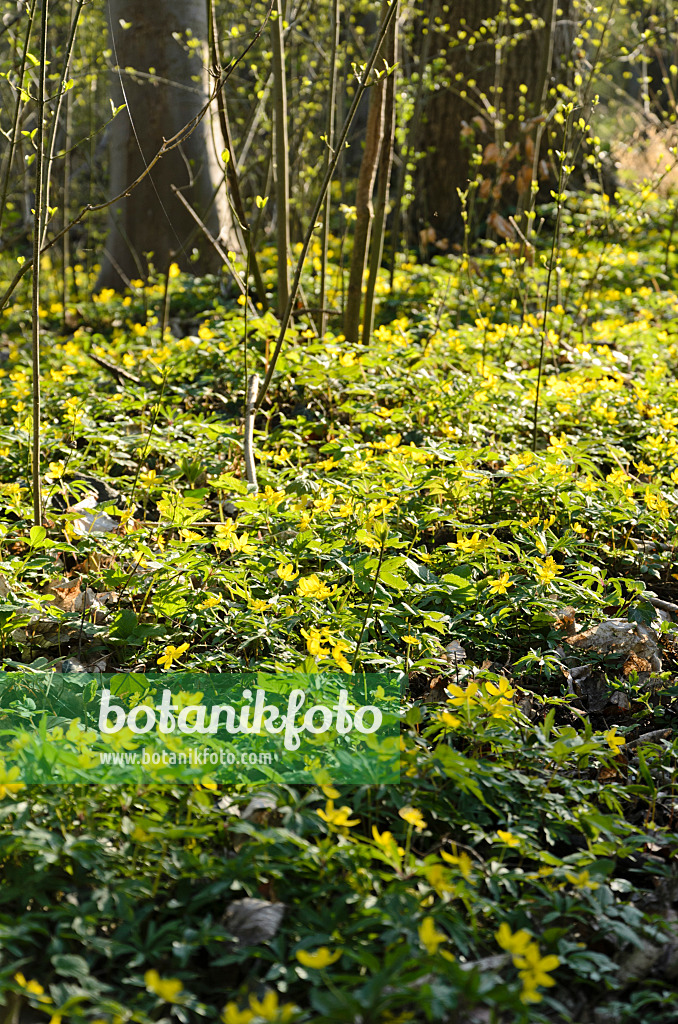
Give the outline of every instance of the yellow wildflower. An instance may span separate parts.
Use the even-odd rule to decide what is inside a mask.
[[[522,956],[526,951],[532,940],[530,934],[526,931],[522,929],[512,934],[510,927],[507,922],[502,922],[498,930],[495,934],[495,938],[499,946],[515,956]]]
[[[489,581],[489,588],[493,594],[505,594],[509,588],[515,584],[509,582],[509,576],[508,572],[504,572],[495,580]]]
[[[276,573],[280,579],[286,582],[290,582],[297,578],[299,571],[295,571],[292,563],[286,563],[288,564],[278,566]]]
[[[616,726],[604,733],[604,737],[608,744],[615,754],[618,754],[620,749],[626,742],[625,738],[616,734]]]
[[[471,881],[472,871],[472,863],[471,859],[467,853],[463,851],[458,855],[450,854],[444,850],[441,850],[440,856],[446,861],[457,865],[462,875],[467,881]]]
[[[296,1005],[292,1003],[288,1003],[279,1005],[277,993],[271,990],[268,990],[263,1000],[259,1001],[255,996],[249,995],[249,1005],[255,1016],[260,1017],[267,1021],[277,1024],[287,1024],[293,1017],[297,1009]]]
[[[341,642],[340,642],[332,648],[332,657],[340,669],[347,674],[352,673],[352,667],[344,655],[345,645]]]
[[[417,832],[423,831],[427,824],[419,810],[410,806],[406,806],[399,809],[398,815],[410,825],[414,827]]]
[[[295,955],[300,964],[307,968],[316,969],[320,970],[334,963],[339,960],[343,952],[342,948],[331,952],[327,946],[321,946],[313,953],[306,950],[298,950]]]
[[[156,970],[152,969],[145,972],[144,976],[144,980],[147,990],[157,995],[166,1002],[171,1003],[178,1003],[182,1001],[178,998],[183,988],[183,983],[178,979],[165,979],[161,978]]]
[[[583,870],[577,876],[574,873],[566,872],[565,877],[575,888],[585,888],[592,890],[599,888],[599,883],[591,880],[587,870]]]
[[[560,573],[560,568],[551,555],[546,558],[545,560],[538,559],[535,573],[540,582],[546,584],[550,584],[555,577]]]
[[[448,936],[444,933],[440,932],[436,930],[434,920],[432,916],[426,916],[419,926],[418,931],[420,941],[430,955],[436,955],[439,945],[448,941]]]
[[[347,805],[340,808],[335,808],[333,800],[328,800],[324,810],[319,809],[316,813],[327,823],[335,828],[341,828],[350,827],[359,824],[360,818],[353,819],[349,816],[354,812]]]
[[[518,838],[508,831],[498,830],[497,835],[501,842],[510,847],[518,847],[520,843]]]
[[[322,600],[333,595],[336,590],[336,586],[331,588],[320,580],[316,573],[314,573],[309,576],[300,579],[297,588],[297,593],[303,597],[311,597],[318,600]]]
[[[184,653],[188,651],[190,646],[189,643],[185,643],[177,647],[173,645],[168,645],[163,655],[157,658],[157,663],[164,666],[168,670],[170,669],[174,661],[178,660]]]
[[[0,799],[4,799],[7,795],[12,796],[20,791],[24,787],[24,783],[15,781],[20,776],[20,768],[16,765],[7,770],[3,762],[0,762]]]

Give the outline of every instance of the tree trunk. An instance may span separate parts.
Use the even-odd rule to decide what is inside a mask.
[[[364,147],[356,191],[356,218],[353,236],[353,248],[350,267],[346,306],[344,313],[344,334],[349,343],[358,344],[360,328],[360,315],[363,287],[363,280],[368,256],[372,221],[374,216],[373,195],[384,131],[385,81],[382,79],[371,87],[370,102]],[[380,23],[384,23],[388,9],[386,0],[382,0]]]
[[[119,113],[112,124],[110,148],[110,194],[121,194],[143,171],[163,145],[198,113],[209,98],[207,45],[208,31],[205,0],[156,0],[152,5],[143,0],[109,0],[109,31],[113,63],[122,70],[113,72],[113,97],[116,105],[127,103],[127,109]],[[222,263],[170,187],[175,184],[224,248],[234,248],[233,229],[218,158],[224,147],[217,119],[208,113],[180,145],[166,153],[128,196],[110,209],[109,232],[97,287],[124,288],[130,279],[147,277],[150,258],[157,271],[165,272],[170,261],[194,273],[216,272]],[[199,253],[197,260],[189,260],[194,249]]]
[[[422,242],[435,252],[463,238],[462,201],[457,190],[465,191],[474,179],[479,185],[470,197],[475,231],[481,225],[501,235],[509,229],[507,215],[528,206],[534,168],[545,199],[556,180],[555,169],[548,157],[548,133],[543,133],[541,151],[534,155],[540,139],[539,122],[549,86],[565,71],[564,55],[569,52],[573,33],[570,29],[572,0],[561,0],[555,20],[553,16],[555,0],[457,0],[445,15],[445,24],[433,28],[432,58],[444,59],[439,86],[427,95],[418,148],[426,153],[418,172],[414,203]],[[434,0],[424,0],[425,15],[434,5]]]

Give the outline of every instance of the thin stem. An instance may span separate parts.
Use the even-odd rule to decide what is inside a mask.
[[[289,149],[287,123],[287,97],[283,22],[285,11],[285,0],[276,0],[276,15],[271,17],[271,33],[274,79],[274,95],[275,115],[274,119],[276,210],[278,300],[277,305],[278,315],[282,315],[286,308],[289,296],[290,240],[289,177]]]
[[[42,0],[41,11],[40,44],[40,62],[38,74],[37,128],[35,137],[36,153],[35,166],[36,166],[33,233],[32,330],[32,466],[33,512],[34,525],[39,526],[42,521],[42,512],[40,458],[40,430],[41,408],[40,377],[40,253],[42,234],[42,218],[44,213],[42,201],[45,89],[48,9],[48,0]]]
[[[77,0],[77,5],[74,16],[72,16],[70,32],[66,48],[57,94],[57,104],[53,115],[48,149],[49,155],[43,178],[43,187],[44,197],[43,201],[44,221],[41,244],[44,244],[49,216],[49,202],[52,166],[55,158],[56,143],[60,111],[63,98],[67,91],[65,87],[74,45],[79,19],[85,0]]]
[[[352,672],[355,672],[355,670],[368,618],[372,607],[381,568],[384,556],[386,543],[388,536],[388,530],[384,524],[379,557],[372,588],[363,620],[352,663]]]
[[[332,38],[330,60],[330,74],[326,131],[326,152],[325,171],[327,172],[333,151],[335,124],[335,112],[337,81],[338,76],[336,59],[339,42],[340,24],[340,15],[339,0],[334,0],[331,15]],[[321,239],[321,262],[319,302],[320,312],[319,329],[322,338],[327,330],[328,315],[326,311],[327,275],[331,202],[331,195],[329,189],[326,197]]]
[[[386,213],[393,157],[396,120],[395,96],[397,79],[396,57],[397,51],[397,14],[388,36],[386,60],[391,71],[385,83],[384,120],[378,169],[376,200],[369,258],[369,270],[364,302],[363,321],[361,340],[363,344],[369,344],[374,326],[376,284],[383,257]],[[393,0],[397,5],[400,0]]]
[[[16,101],[9,148],[6,154],[6,160],[0,197],[0,228],[3,219],[9,187],[9,180],[16,146],[24,93],[24,82],[27,58],[36,9],[38,4],[38,0],[34,0],[28,18],[19,71],[19,78],[16,90]]]
[[[290,322],[293,306],[298,292],[304,265],[316,226],[330,183],[344,146],[347,135],[361,99],[368,86],[369,77],[376,61],[382,44],[392,19],[396,13],[396,4],[391,2],[391,6],[382,24],[371,55],[363,69],[363,74],[342,129],[335,151],[327,168],[314,209],[311,215],[310,222],[298,259],[287,305],[281,323],[276,345],[255,407],[260,407],[267,393],[285,339],[285,335]]]
[[[217,108],[223,141],[227,155],[225,171],[229,189],[229,199],[232,199],[232,209],[241,230],[248,260],[252,268],[258,298],[264,311],[268,308],[265,290],[254,248],[252,234],[245,212],[241,194],[224,91],[220,90],[217,94]],[[213,0],[208,0],[208,20],[210,59],[216,76],[221,74],[221,62],[216,9]]]
[[[561,222],[563,206],[563,193],[565,174],[566,142],[571,114],[569,114],[564,133],[563,146],[560,157],[557,210],[548,269],[543,314],[538,368],[533,419],[532,451],[536,453],[537,441],[539,400],[545,347],[547,336],[547,329],[551,286],[559,243]]]

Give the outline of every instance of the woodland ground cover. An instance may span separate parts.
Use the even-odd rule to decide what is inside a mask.
[[[652,602],[676,603],[675,513],[678,473],[678,404],[674,224],[669,207],[647,190],[623,195],[619,205],[570,197],[548,286],[548,253],[488,244],[472,256],[439,257],[427,265],[405,256],[381,280],[379,322],[369,347],[349,345],[338,331],[319,339],[303,316],[290,331],[274,384],[255,424],[258,494],[242,478],[243,365],[263,369],[278,331],[270,313],[251,318],[222,281],[173,273],[125,295],[91,291],[93,277],[77,265],[68,310],[46,260],[43,277],[45,526],[31,531],[29,305],[18,294],[3,323],[0,373],[1,641],[5,669],[71,666],[116,671],[324,668],[406,672],[399,787],[265,786],[253,791],[215,786],[207,775],[192,787],[25,787],[6,761],[0,766],[0,985],[8,1019],[21,1006],[21,1020],[190,1021],[528,1021],[667,1022],[675,1018],[676,627]],[[565,645],[566,633],[612,618],[656,629],[663,664],[590,653],[591,673],[578,685]],[[234,937],[226,908],[246,896],[286,907],[276,928]],[[46,720],[41,743],[85,756],[87,741],[70,721]],[[3,701],[3,728],[38,724],[38,689]],[[75,505],[94,490],[102,533]],[[342,243],[335,239],[334,301],[340,302]],[[313,295],[316,280],[310,263],[303,286]]]

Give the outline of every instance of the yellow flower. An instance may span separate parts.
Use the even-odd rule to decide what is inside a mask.
[[[320,946],[314,953],[304,950],[297,951],[295,955],[300,964],[305,967],[320,970],[334,963],[339,960],[344,950],[340,949],[331,952],[327,946]]]
[[[563,451],[567,447],[568,443],[567,436],[562,432],[559,438],[554,435],[550,435],[550,445],[547,447],[547,451],[551,453],[558,453]]]
[[[423,831],[427,824],[419,810],[410,806],[406,806],[399,809],[398,815],[410,825],[414,827],[417,832]]]
[[[521,929],[513,934],[507,922],[502,922],[498,930],[495,934],[495,939],[500,947],[515,956],[522,956],[525,952],[532,941],[529,933]]]
[[[158,482],[157,473],[155,469],[151,469],[140,472],[139,477],[139,481],[143,488],[149,489],[155,486]]]
[[[58,461],[49,463],[49,473],[45,475],[54,480],[62,478],[64,474],[66,465],[63,459]]]
[[[449,854],[445,850],[441,850],[441,857],[446,861],[457,865],[462,875],[467,881],[471,881],[472,871],[472,863],[471,859],[467,853],[463,851],[458,855]]]
[[[337,665],[345,674],[352,674],[352,666],[346,658],[342,650],[338,645],[332,648],[332,656]]]
[[[567,872],[565,876],[570,883],[577,888],[586,888],[592,890],[599,888],[599,883],[590,880],[589,874],[587,870],[583,870],[579,875]]]
[[[385,831],[380,833],[376,827],[372,825],[372,833],[375,844],[391,854],[394,850],[401,856],[405,853],[402,848],[397,846],[395,839],[390,831]]]
[[[293,1017],[297,1008],[293,1003],[279,1005],[277,993],[269,989],[261,1002],[253,995],[249,995],[249,1005],[255,1015],[264,1019],[264,1020],[278,1024],[287,1024]]]
[[[292,563],[288,563],[280,566],[275,570],[280,579],[286,582],[291,582],[298,576],[298,572],[295,572],[294,567]]]
[[[505,572],[500,575],[498,579],[489,582],[489,588],[493,594],[503,594],[507,592],[508,588],[514,585],[513,583],[509,582],[509,576],[508,572]]]
[[[327,637],[315,627],[310,627],[309,632],[302,628],[301,633],[306,640],[308,653],[313,657],[326,656],[327,650],[321,644],[327,640]]]
[[[185,652],[189,650],[190,645],[187,642],[177,647],[170,645],[167,647],[164,654],[157,658],[157,663],[164,666],[168,670],[170,669],[174,661],[178,660]]]
[[[430,955],[436,955],[439,945],[448,941],[448,936],[444,933],[440,932],[436,930],[434,920],[432,916],[426,916],[419,926],[418,931],[420,941]]]
[[[510,847],[516,847],[520,845],[520,841],[511,833],[507,831],[498,830],[497,835],[502,843]]]
[[[505,677],[500,677],[499,682],[488,681],[486,684],[486,689],[488,693],[494,696],[499,696],[507,700],[513,696],[515,691],[510,685],[508,681]]]
[[[236,524],[230,517],[224,524],[218,524],[215,528],[215,532],[218,538],[222,540],[227,540],[236,533]]]
[[[0,799],[4,799],[7,795],[12,796],[20,791],[24,787],[24,783],[14,781],[20,776],[20,769],[17,765],[7,770],[3,762],[0,762]]]
[[[320,600],[332,596],[336,590],[336,586],[331,588],[321,581],[315,573],[301,579],[300,578],[297,589],[297,593],[303,597],[311,597]]]
[[[14,981],[28,993],[32,994],[38,997],[38,1001],[43,1002],[51,1002],[50,996],[45,995],[45,989],[40,983],[35,980],[27,980],[21,972],[17,972],[14,976]]]
[[[255,611],[262,612],[269,608],[267,600],[257,599],[252,599],[249,603],[249,608]]]
[[[537,560],[537,565],[535,573],[539,580],[545,584],[549,584],[560,572],[560,568],[553,558],[550,556],[543,560]]]
[[[480,538],[479,532],[475,532],[470,538],[466,538],[462,534],[458,533],[455,547],[463,553],[470,553],[480,550],[486,542]]]
[[[223,1024],[248,1024],[254,1018],[254,1014],[250,1009],[239,1010],[236,1002],[229,1002],[224,1008],[220,1018]]]
[[[166,1002],[173,1003],[181,1002],[179,995],[183,989],[183,983],[178,979],[162,979],[156,970],[152,969],[145,972],[144,979],[147,990],[157,995]]]
[[[627,742],[624,737],[616,735],[616,726],[605,732],[604,736],[609,746],[614,751],[615,755],[619,753],[619,749]]]
[[[370,504],[368,512],[369,516],[373,517],[385,514],[393,508],[396,503],[393,501],[389,502],[386,498],[381,498],[375,503]]]
[[[285,491],[274,491],[270,485],[267,485],[264,490],[262,497],[267,504],[275,509],[283,502],[286,496]]]
[[[456,728],[460,724],[461,720],[457,717],[452,715],[446,711],[440,712],[440,722],[448,728]]]
[[[465,689],[456,684],[450,683],[446,688],[447,693],[451,695],[448,698],[448,703],[455,705],[467,704],[467,706],[478,703],[480,691],[478,684],[472,681],[470,681]]]
[[[251,553],[255,551],[255,547],[249,543],[249,534],[246,532],[239,536],[235,535],[230,538],[230,549],[232,553],[241,552],[245,554]]]
[[[353,819],[349,817],[353,812],[347,805],[340,808],[335,808],[333,800],[328,800],[326,804],[325,810],[317,810],[316,813],[326,822],[334,828],[341,828],[350,827],[359,824],[360,819]]]
[[[425,867],[424,871],[428,882],[436,891],[440,895],[455,891],[455,885],[450,883],[448,879],[448,871],[440,864],[432,864]]]
[[[554,955],[549,955],[541,958],[538,943],[530,943],[521,956],[514,956],[514,965],[519,968],[519,976],[523,982],[523,992],[521,997],[523,1001],[532,1002],[540,1001],[541,997],[536,991],[538,986],[549,987],[555,985],[555,981],[548,974],[560,965],[560,959]]]

